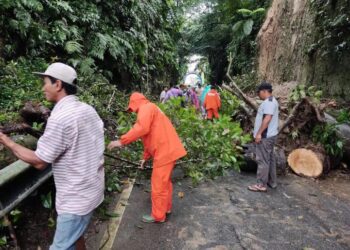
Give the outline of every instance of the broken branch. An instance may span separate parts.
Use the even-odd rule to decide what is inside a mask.
[[[286,127],[290,125],[295,118],[298,110],[300,106],[304,103],[305,103],[306,99],[307,98],[304,98],[296,104],[293,108],[290,114],[284,123],[279,131],[279,133],[283,132],[283,131]]]
[[[5,133],[3,134],[20,133],[27,133],[37,138],[38,138],[43,134],[41,131],[33,129],[31,126],[25,123],[20,123],[22,124],[15,124],[7,125],[3,127],[0,127],[0,132]]]
[[[231,81],[229,86],[225,84],[221,85],[224,86],[222,87],[234,94],[239,98],[241,99],[250,107],[256,112],[258,110],[258,106],[256,102],[252,100],[247,96],[243,93],[243,92],[237,85],[233,79],[230,74],[230,72],[232,65],[233,60],[232,53],[230,53],[229,58],[229,63],[226,75],[229,79]]]
[[[119,157],[108,154],[109,153],[104,153],[104,155],[110,158],[120,161],[136,166],[140,166],[140,164],[124,159]]]

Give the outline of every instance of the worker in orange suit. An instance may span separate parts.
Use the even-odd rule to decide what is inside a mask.
[[[204,101],[204,106],[207,112],[207,118],[208,120],[212,120],[213,119],[213,115],[217,120],[219,117],[219,112],[218,112],[221,106],[221,102],[220,97],[214,86],[212,84],[211,89],[207,94]]]
[[[143,94],[135,92],[131,95],[129,104],[128,111],[137,113],[137,120],[132,129],[122,136],[120,140],[112,141],[108,146],[109,151],[115,147],[121,147],[129,144],[141,138],[144,146],[144,152],[140,167],[143,168],[146,161],[153,157],[153,168],[151,180],[151,187],[152,211],[151,215],[144,215],[142,220],[149,223],[158,222],[165,222],[166,215],[171,213],[172,205],[172,193],[173,189],[171,179],[172,171],[177,160],[183,157],[187,154],[176,131],[168,117],[154,104],[149,101]]]

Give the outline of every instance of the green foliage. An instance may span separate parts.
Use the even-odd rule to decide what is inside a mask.
[[[14,224],[15,224],[19,221],[22,216],[22,212],[18,209],[15,209],[11,211],[10,214],[11,219]]]
[[[9,112],[1,113],[5,111],[0,111],[0,124],[3,125],[9,122],[9,121],[13,121],[17,120],[19,115],[18,114],[17,112]]]
[[[236,22],[233,27],[232,29],[233,31],[233,35],[237,37],[236,39],[241,39],[246,36],[249,36],[253,30],[254,20],[259,20],[261,16],[265,15],[265,9],[263,8],[259,8],[255,10],[254,11],[246,9],[241,9],[237,10],[237,13],[241,15],[243,19]]]
[[[350,110],[343,109],[342,108],[337,116],[337,122],[340,123],[346,123],[350,124]]]
[[[121,186],[120,185],[120,180],[118,174],[114,172],[110,171],[108,172],[110,172],[107,179],[106,180],[106,190],[109,192],[114,192],[116,191],[120,193],[122,190]]]
[[[290,93],[289,98],[289,100],[294,103],[295,103],[306,97],[308,97],[310,98],[312,102],[317,104],[320,103],[320,100],[323,94],[324,93],[320,90],[317,90],[315,86],[312,86],[308,87],[304,84],[300,84]]]
[[[323,57],[332,58],[335,64],[344,54],[350,53],[350,34],[349,23],[350,15],[349,10],[350,6],[350,2],[346,0],[335,1],[317,0],[312,0],[310,3],[312,9],[315,14],[315,23],[317,23],[316,30],[314,31],[317,36],[315,44],[311,44],[308,53],[311,57],[317,50],[319,56]]]
[[[225,75],[225,69],[227,66],[227,54],[232,52],[234,59],[232,75],[246,73],[251,71],[256,53],[256,44],[255,40],[265,15],[265,10],[269,4],[269,0],[258,1],[238,0],[205,0],[197,2],[197,6],[206,6],[207,11],[204,12],[196,18],[191,18],[184,27],[183,31],[184,43],[179,45],[183,48],[180,55],[199,54],[207,57],[210,64],[211,77],[210,82],[221,83]]]
[[[252,70],[252,71],[242,74],[234,76],[233,79],[238,86],[239,86],[242,91],[247,93],[250,92],[254,92],[255,95],[256,91],[256,85],[259,80],[257,76],[257,75],[256,71]]]
[[[49,228],[54,228],[56,224],[55,220],[53,218],[53,201],[51,191],[45,195],[41,195],[40,198],[41,198],[41,202],[44,208],[51,210],[50,212],[50,216],[49,216],[47,224]]]
[[[48,209],[52,209],[53,207],[52,201],[52,197],[51,192],[47,193],[49,194],[43,195],[40,196],[43,207]]]
[[[7,244],[7,240],[6,236],[2,236],[1,238],[0,236],[0,246],[6,246]]]
[[[232,117],[238,112],[238,110],[240,103],[236,96],[226,90],[221,90],[220,94],[222,106],[220,110],[220,112],[229,116]]]
[[[48,222],[48,227],[53,228],[56,226],[56,223],[54,219],[52,218],[54,217],[49,217]]]
[[[189,176],[193,179],[194,183],[198,183],[201,179],[212,178],[225,174],[227,170],[232,169],[238,170],[241,163],[241,145],[247,142],[251,138],[244,134],[238,123],[232,122],[230,117],[222,113],[220,119],[213,122],[202,120],[199,114],[192,108],[181,108],[181,99],[174,99],[159,106],[172,121],[178,133],[181,138],[189,155],[184,160],[190,160],[184,166]]]
[[[74,66],[82,68],[87,60],[101,71],[103,75],[124,88],[137,85],[142,85],[150,81],[154,84],[161,81],[170,81],[178,78],[179,65],[177,60],[178,54],[176,43],[180,39],[179,32],[182,22],[181,6],[176,6],[173,0],[165,1],[154,0],[146,1],[130,1],[126,0],[108,1],[62,1],[28,0],[16,1],[0,0],[0,12],[1,54],[7,60],[16,59],[21,56],[29,58],[45,58],[47,62],[52,61],[74,62]]]
[[[343,149],[344,143],[342,139],[337,135],[336,128],[337,124],[326,124],[322,125],[316,125],[313,130],[312,133],[312,139],[316,142],[321,143],[324,147],[326,151],[329,155],[336,156],[340,156],[340,158],[343,154]]]
[[[24,102],[29,100],[36,101],[43,101],[43,96],[40,90],[42,86],[42,82],[40,78],[31,73],[47,67],[47,64],[41,59],[33,59],[29,61],[22,57],[16,61],[12,61],[6,62],[0,59],[0,76],[1,74],[0,83],[1,88],[0,95],[0,108],[1,112],[9,112],[16,111],[22,106]]]
[[[40,123],[34,122],[32,126],[33,129],[40,131],[44,130],[43,129],[44,124],[42,123]]]

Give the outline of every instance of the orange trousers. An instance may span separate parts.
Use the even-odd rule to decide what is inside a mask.
[[[207,112],[207,118],[208,120],[212,120],[213,119],[213,115],[217,120],[219,117],[218,109],[208,109]]]
[[[162,221],[165,219],[167,211],[171,211],[172,207],[172,199],[173,187],[171,179],[172,172],[175,164],[175,161],[163,166],[154,166],[153,168],[151,180],[151,189],[152,211],[152,217],[157,221]]]

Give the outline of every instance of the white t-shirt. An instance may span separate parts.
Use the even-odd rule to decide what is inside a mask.
[[[261,126],[263,119],[266,115],[272,115],[272,118],[269,124],[267,129],[262,133],[262,138],[267,138],[278,135],[279,109],[279,105],[276,99],[272,96],[263,101],[259,107],[256,117],[254,128],[254,132],[253,134],[255,139],[257,133],[259,130]]]
[[[165,97],[167,92],[164,90],[163,90],[160,95],[160,101],[162,102],[163,101]]]

